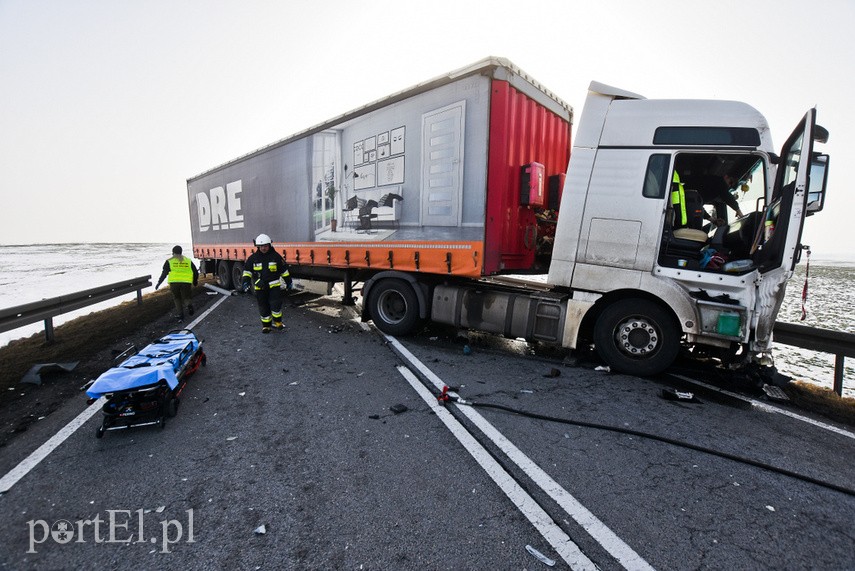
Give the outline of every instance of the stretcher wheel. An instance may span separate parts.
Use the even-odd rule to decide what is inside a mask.
[[[166,420],[166,416],[162,416],[158,418],[157,425],[158,428],[163,429],[165,428]]]
[[[175,417],[177,413],[178,408],[180,404],[180,400],[177,398],[172,398],[168,401],[166,410],[167,416],[171,417]]]
[[[103,424],[97,428],[95,436],[99,439],[103,437],[105,432],[105,428]]]

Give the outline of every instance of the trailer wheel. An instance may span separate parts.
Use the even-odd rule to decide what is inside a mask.
[[[407,335],[413,333],[420,322],[418,298],[410,285],[403,280],[395,279],[385,279],[372,287],[369,294],[368,306],[371,317],[378,328],[385,333],[392,335]]]
[[[221,260],[218,264],[217,269],[217,282],[220,287],[227,289],[231,288],[232,277],[231,276],[231,263],[225,260]]]
[[[594,334],[595,347],[601,358],[616,372],[642,376],[648,376],[660,373],[669,367],[678,356],[680,335],[678,327],[670,314],[660,306],[650,301],[642,299],[625,299],[614,303],[605,309],[596,322]]]
[[[240,291],[242,284],[244,268],[244,263],[237,261],[233,263],[231,271],[231,285],[234,290]]]

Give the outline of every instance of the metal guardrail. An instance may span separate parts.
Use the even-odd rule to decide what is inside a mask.
[[[43,320],[45,324],[45,335],[48,342],[53,341],[53,317],[128,293],[136,291],[138,305],[142,303],[142,296],[141,289],[152,286],[150,274],[148,275],[53,298],[46,299],[0,310],[0,333]]]
[[[776,322],[773,331],[773,338],[774,342],[831,354],[835,354],[834,391],[842,397],[844,364],[844,357],[855,357],[855,334],[805,326],[782,322]]]

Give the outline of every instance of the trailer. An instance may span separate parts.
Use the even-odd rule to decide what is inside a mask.
[[[570,155],[573,108],[506,59],[489,58],[364,106],[203,173],[187,180],[194,254],[205,273],[215,273],[222,287],[237,287],[256,234],[268,233],[296,277],[344,284],[346,304],[361,282],[363,316],[391,335],[410,334],[427,320],[574,348],[589,342],[614,370],[649,376],[669,368],[682,346],[737,364],[768,361],[774,321],[800,253],[804,218],[823,209],[828,156],[813,152],[813,142],[827,140],[827,131],[816,125],[814,108],[807,113],[779,155],[774,154],[767,121],[756,109],[738,101],[650,100],[631,92],[592,81]]]

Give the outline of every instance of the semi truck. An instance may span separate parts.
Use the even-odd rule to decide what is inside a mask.
[[[238,287],[255,235],[266,232],[296,278],[343,284],[345,304],[361,293],[362,317],[392,336],[412,334],[428,321],[575,349],[592,346],[613,371],[654,376],[672,365],[682,348],[734,366],[770,363],[773,328],[789,280],[801,256],[804,219],[824,207],[829,157],[813,149],[829,137],[810,108],[776,155],[766,119],[750,105],[735,101],[649,99],[629,91],[592,81],[571,145],[574,109],[507,59],[491,57],[345,113],[186,180],[194,253],[205,273],[214,273],[222,287]]]

